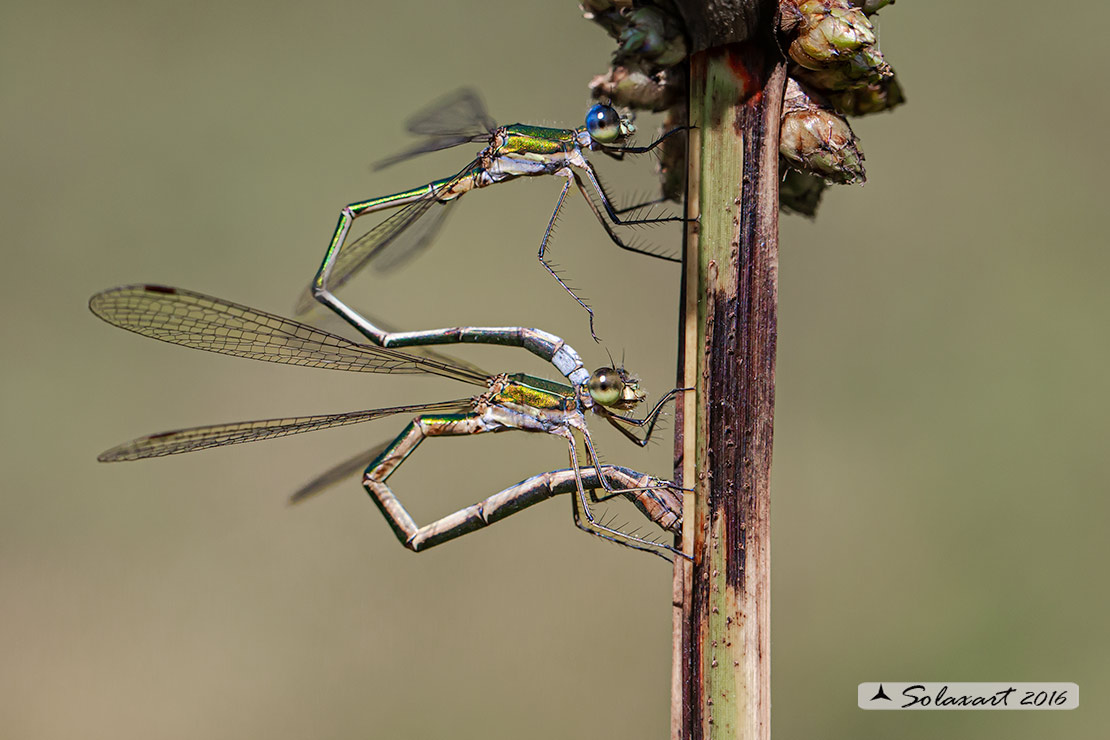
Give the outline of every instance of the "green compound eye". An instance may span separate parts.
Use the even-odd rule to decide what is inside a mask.
[[[622,400],[625,384],[619,373],[612,368],[600,368],[592,374],[587,387],[591,396],[595,401],[603,406],[612,406]]]
[[[611,106],[603,104],[597,104],[590,109],[586,117],[586,125],[587,131],[594,140],[602,144],[611,143],[617,140],[621,134],[621,119],[617,111]]]

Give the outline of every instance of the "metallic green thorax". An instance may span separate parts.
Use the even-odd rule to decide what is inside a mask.
[[[578,146],[578,131],[571,129],[562,129],[541,127],[523,124],[514,124],[504,128],[504,143],[496,149],[496,154],[517,154],[542,156],[563,153]]]
[[[568,385],[521,373],[506,376],[508,381],[505,386],[495,393],[492,400],[496,403],[513,403],[539,409],[569,411],[576,409],[578,404],[574,389]]]
[[[521,124],[504,127],[498,135],[498,143],[490,154],[495,157],[512,157],[516,155],[526,159],[543,161],[546,157],[563,154],[578,147],[579,130],[551,128]],[[355,213],[371,212],[384,207],[402,205],[425,197],[434,192],[440,200],[451,199],[474,187],[481,187],[489,183],[483,181],[481,176],[487,168],[480,163],[458,176],[438,180],[416,188],[363,201],[348,206]]]

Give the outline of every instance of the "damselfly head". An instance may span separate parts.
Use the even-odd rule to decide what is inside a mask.
[[[623,115],[610,105],[599,103],[590,108],[586,117],[586,129],[592,139],[599,144],[604,145],[617,143],[631,136],[636,130],[630,115]]]
[[[587,384],[588,391],[593,399],[603,407],[625,410],[633,408],[647,396],[639,389],[638,380],[621,368],[602,367],[595,370]]]

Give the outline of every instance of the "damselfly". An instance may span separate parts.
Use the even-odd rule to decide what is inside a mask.
[[[623,494],[660,527],[676,534],[681,528],[681,496],[672,484],[625,468],[600,464],[586,421],[586,411],[601,416],[640,444],[647,444],[669,392],[643,420],[621,415],[645,400],[637,382],[621,369],[603,368],[588,374],[575,351],[553,335],[529,329],[516,331],[549,346],[572,386],[523,374],[488,375],[441,359],[355,342],[279,316],[190,291],[154,285],[134,285],[107,290],[91,297],[90,310],[108,323],[148,337],[196,349],[277,363],[360,372],[433,374],[486,388],[480,395],[470,398],[332,414],[210,425],[144,436],[100,454],[100,461],[131,460],[175,454],[353,424],[397,414],[417,414],[393,441],[377,449],[364,474],[363,483],[403,545],[417,551],[465,534],[558,493],[572,492],[575,525],[599,537],[665,557],[678,553],[673,547],[605,525],[590,510],[590,503]],[[551,434],[567,441],[571,468],[534,477],[467,508],[422,527],[418,527],[387,484],[387,479],[426,437],[480,434],[513,429]],[[580,466],[575,432],[583,438],[590,466]],[[645,430],[641,439],[629,427]],[[586,491],[604,490],[601,496]]]
[[[498,127],[489,116],[476,92],[463,88],[411,118],[407,124],[408,131],[427,138],[410,149],[378,164],[383,167],[422,153],[453,147],[464,143],[486,141],[486,145],[471,162],[454,175],[412,189],[349,204],[343,208],[322,264],[297,308],[299,314],[311,309],[313,298],[338,312],[332,291],[343,285],[352,275],[370,261],[387,270],[403,262],[428,245],[443,222],[450,205],[468,191],[525,176],[552,175],[566,179],[540,244],[538,258],[543,266],[589,315],[590,330],[596,341],[593,310],[573,291],[545,258],[553,228],[572,184],[577,186],[610,239],[620,248],[673,261],[680,260],[628,244],[612,227],[685,220],[681,217],[627,218],[620,216],[639,207],[616,209],[584,153],[596,150],[614,157],[648,152],[684,128],[672,129],[646,147],[625,146],[635,129],[631,119],[607,104],[595,104],[587,114],[583,128],[559,129],[520,124]],[[394,208],[400,209],[349,244],[344,244],[354,220],[367,214]],[[601,205],[595,202],[580,175],[584,175]]]

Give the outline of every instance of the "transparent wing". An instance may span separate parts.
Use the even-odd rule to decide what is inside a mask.
[[[488,113],[480,96],[474,88],[460,88],[447,94],[411,116],[406,122],[405,126],[407,130],[414,134],[427,136],[472,134],[480,132],[487,133],[496,128],[496,123]]]
[[[398,154],[374,163],[374,169],[381,169],[420,154],[450,148],[464,143],[484,141],[496,127],[496,123],[489,115],[478,93],[471,88],[462,88],[451,93],[418,112],[408,119],[405,126],[409,132],[426,138],[425,140]]]
[[[113,448],[97,456],[100,462],[126,461],[191,452],[210,448],[257,441],[363,422],[401,413],[420,413],[430,411],[466,411],[472,406],[469,398],[451,401],[366,410],[333,414],[239,422],[196,427],[160,433],[141,437]]]
[[[367,451],[362,452],[334,466],[310,481],[297,490],[289,499],[289,504],[296,504],[321,493],[332,486],[365,470],[393,441],[387,441]]]
[[[334,261],[328,280],[328,289],[337,290],[370,261],[387,250],[389,254],[388,261],[398,264],[426,247],[432,240],[445,220],[448,210],[454,201],[441,202],[439,198],[459,181],[470,174],[477,164],[476,159],[451,178],[441,181],[423,197],[400,208],[356,239],[342,246]],[[295,309],[298,314],[305,314],[316,305],[311,284],[302,294]]]
[[[439,199],[460,181],[471,174],[479,164],[477,160],[473,160],[457,173],[429,190],[426,196],[403,207],[350,243],[343,246],[335,261],[329,280],[329,286],[338,288],[367,263],[387,251],[391,254],[405,254],[426,247],[443,223],[448,210],[455,200],[443,202]]]
[[[433,242],[456,201],[452,200],[440,203],[428,211],[425,216],[412,226],[387,243],[379,246],[376,254],[371,254],[374,268],[380,271],[390,271],[400,267],[418,255]]]
[[[110,324],[155,339],[191,348],[270,362],[360,372],[391,373],[429,373],[484,386],[487,380],[471,370],[430,358],[374,346],[358,344],[301,323],[241,305],[186,290],[154,285],[131,285],[104,291],[93,296],[88,303],[92,312]]]
[[[377,171],[428,152],[437,151],[454,147],[465,143],[484,142],[489,138],[488,132],[469,136],[443,136],[430,138],[396,154],[372,163],[371,169]]]

